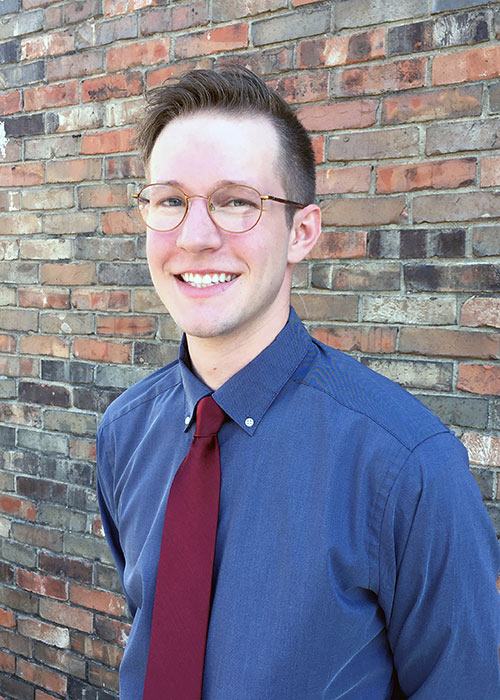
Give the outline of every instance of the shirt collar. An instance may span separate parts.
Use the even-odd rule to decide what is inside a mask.
[[[248,364],[212,394],[219,405],[231,419],[250,435],[254,433],[268,408],[302,361],[310,346],[311,338],[293,309],[291,309],[288,322],[272,343]],[[186,431],[191,426],[196,405],[201,398],[212,391],[192,373],[185,336],[183,336],[179,353],[179,364],[185,399]]]

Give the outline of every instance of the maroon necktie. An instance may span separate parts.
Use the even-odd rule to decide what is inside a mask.
[[[166,510],[156,585],[149,653],[143,700],[201,700],[203,668],[210,610],[212,577],[218,516],[220,485],[220,459],[217,435],[226,415],[210,395],[199,400],[196,411],[196,428],[189,452],[178,469],[171,487]]]

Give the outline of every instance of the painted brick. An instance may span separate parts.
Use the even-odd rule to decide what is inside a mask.
[[[96,339],[89,339],[75,338],[73,351],[75,357],[95,361],[100,361],[109,363],[130,364],[132,356],[132,343],[121,343],[109,341],[103,341]]]
[[[324,231],[314,247],[307,257],[309,259],[330,259],[353,258],[362,258],[366,256],[366,232],[346,232],[334,231],[336,232]]]
[[[331,66],[346,65],[385,57],[385,29],[381,28],[362,33],[345,36],[341,35],[305,41],[300,43],[297,48],[297,66],[303,68],[321,66]]]
[[[297,112],[297,116],[308,131],[321,131],[347,129],[360,129],[375,124],[378,104],[376,100],[364,99],[345,102],[335,102],[331,104],[319,105],[312,104],[300,108]]]
[[[343,294],[332,295],[309,293],[294,293],[292,296],[292,305],[301,319],[308,321],[356,321],[358,313],[358,295],[341,295]]]
[[[95,74],[104,70],[104,51],[95,51],[93,52],[81,53],[49,59],[46,66],[47,82],[52,83],[61,80]]]
[[[362,357],[361,362],[371,369],[406,388],[412,388],[451,391],[453,382],[453,367],[451,363],[394,359],[385,359],[378,357]]]
[[[500,46],[489,46],[481,48],[469,49],[465,51],[448,54],[439,54],[434,57],[432,68],[432,85],[437,85],[466,82],[496,78],[500,75]]]
[[[475,464],[500,467],[500,437],[467,432],[462,437],[462,441],[468,450],[471,462]]]
[[[465,302],[462,308],[460,321],[463,326],[476,327],[487,326],[495,328],[500,328],[500,300],[496,297],[472,297]]]
[[[448,194],[424,195],[415,197],[413,201],[413,217],[415,223],[459,221],[500,217],[500,192],[471,192]]]
[[[337,29],[357,27],[396,21],[402,19],[413,19],[428,13],[428,5],[426,0],[378,0],[374,2],[367,0],[343,0],[336,5],[335,20],[335,25]]]
[[[479,292],[495,291],[500,290],[500,271],[496,265],[480,264],[474,265],[468,264],[451,266],[430,264],[404,265],[404,280],[408,291],[429,291],[462,292],[466,291]]]
[[[427,57],[410,60],[397,61],[387,64],[373,65],[345,69],[337,74],[335,78],[335,94],[341,96],[351,96],[382,93],[423,87],[426,81]]]
[[[459,368],[457,384],[457,389],[473,393],[490,395],[500,395],[500,366],[496,365],[482,364],[460,364]]]
[[[480,116],[482,109],[481,99],[483,90],[477,86],[464,86],[434,90],[425,90],[388,96],[383,98],[381,124],[394,124],[416,122],[439,119],[448,119],[471,116]]]
[[[33,88],[30,88],[24,91],[24,107],[26,111],[41,110],[51,107],[78,104],[78,81],[71,81],[60,85],[50,85]]]
[[[58,648],[68,648],[70,644],[69,630],[26,617],[18,616],[18,629],[21,634],[42,641],[47,644],[50,644]]]
[[[364,294],[361,299],[360,317],[362,321],[393,324],[397,323],[417,325],[452,325],[456,323],[456,301],[454,297],[445,297],[441,296],[433,297],[414,297],[407,295],[403,297],[392,297]]]
[[[428,127],[426,141],[426,155],[443,154],[474,150],[487,150],[498,147],[500,143],[500,119],[496,118],[441,124],[434,124]]]
[[[475,227],[473,230],[473,238],[472,243],[474,256],[489,256],[500,255],[500,226],[490,226],[488,227]]]
[[[327,160],[332,161],[344,161],[398,158],[409,156],[417,156],[419,152],[419,134],[417,126],[397,129],[392,129],[377,131],[334,135],[329,137],[327,145]]]
[[[246,48],[248,45],[248,25],[243,23],[225,26],[202,32],[183,35],[176,38],[174,46],[174,53],[176,57],[182,59],[241,48]]]
[[[437,257],[442,258],[451,258],[464,257],[466,249],[466,229],[377,229],[370,231],[368,250],[369,258],[393,258],[400,259]]]
[[[155,39],[111,48],[107,51],[106,58],[106,67],[108,72],[114,72],[137,66],[152,65],[156,65],[168,62],[170,51],[170,40],[167,36],[166,38]]]
[[[140,30],[142,35],[146,36],[163,32],[175,31],[181,29],[207,24],[208,20],[208,4],[207,0],[202,0],[198,2],[191,2],[185,6],[161,7],[147,9],[141,14],[140,23]]]
[[[331,326],[325,327],[321,327],[312,327],[309,329],[313,337],[327,345],[346,352],[360,351],[365,352],[393,352],[395,349],[396,335],[396,329],[385,327],[341,326]]]
[[[349,198],[345,197],[341,199],[339,198],[325,199],[320,203],[324,226],[353,226],[357,227],[404,223],[407,217],[405,197],[381,197]]]
[[[384,194],[395,192],[404,192],[422,189],[451,189],[474,184],[476,172],[476,158],[467,158],[465,159],[455,159],[444,161],[428,161],[421,163],[417,163],[397,165],[384,165],[377,167],[376,172],[377,181],[376,192]]]

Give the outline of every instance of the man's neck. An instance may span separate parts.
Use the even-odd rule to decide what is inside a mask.
[[[187,335],[187,342],[193,373],[214,391],[249,363],[269,345],[273,342],[285,325],[288,319],[289,308],[281,317],[250,331],[245,335],[238,333],[238,337],[226,336],[221,336],[210,338],[200,338]]]

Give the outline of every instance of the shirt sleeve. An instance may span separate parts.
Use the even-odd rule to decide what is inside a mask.
[[[482,502],[479,490],[469,470],[466,449],[451,433],[443,433],[424,440],[411,454],[396,478],[388,498],[381,529],[379,572],[379,601],[385,613],[389,640],[400,687],[401,697],[417,700],[434,700],[438,698],[500,700],[500,597],[495,585],[500,566],[500,551],[492,523]]]

